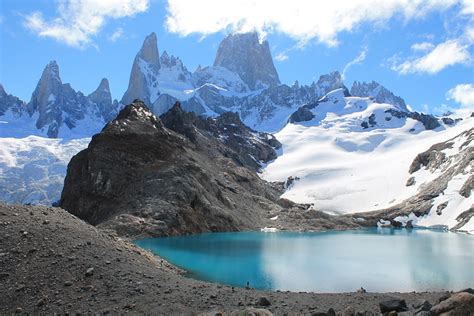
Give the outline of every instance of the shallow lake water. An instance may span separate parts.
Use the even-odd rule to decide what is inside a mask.
[[[243,287],[249,282],[251,287],[261,289],[325,292],[352,292],[363,286],[368,291],[390,292],[388,291],[458,290],[468,287],[474,287],[474,236],[449,232],[418,229],[375,229],[300,233],[294,232],[265,233],[261,232],[215,233],[175,237],[154,238],[138,240],[136,244],[157,254],[179,267],[188,271],[189,276],[197,279]]]

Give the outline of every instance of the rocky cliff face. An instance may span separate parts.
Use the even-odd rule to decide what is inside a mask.
[[[121,101],[122,104],[130,104],[133,100],[138,98],[142,100],[147,104],[152,104],[159,96],[157,76],[158,78],[158,72],[161,67],[156,35],[155,33],[152,33],[146,37],[141,48],[134,59],[130,76],[128,88]]]
[[[24,102],[18,98],[12,95],[7,93],[4,88],[0,83],[0,116],[6,115],[5,114],[9,111],[10,111],[12,115],[17,117],[22,116],[22,115],[26,110],[26,106]]]
[[[135,101],[120,112],[116,119],[107,125],[100,134],[94,136],[88,148],[75,156],[70,162],[60,203],[64,209],[93,224],[112,228],[125,235],[163,235],[210,231],[227,231],[262,228],[272,211],[282,209],[276,203],[280,192],[278,188],[263,181],[251,169],[252,165],[245,154],[235,151],[223,140],[215,139],[214,133],[240,123],[235,116],[224,117],[214,123],[196,118],[193,114],[182,112],[177,106],[161,120],[153,115],[142,102]],[[269,150],[270,146],[256,139],[256,146],[264,146]],[[263,158],[269,159],[269,154],[263,154]]]
[[[266,87],[281,84],[273,62],[267,40],[260,43],[257,33],[247,33],[245,34],[234,34],[230,35],[223,40],[219,46],[216,57],[214,62],[214,66],[220,66],[238,74],[250,89],[254,90]]]

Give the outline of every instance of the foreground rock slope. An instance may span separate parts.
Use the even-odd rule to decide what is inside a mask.
[[[194,315],[203,313],[214,315],[219,312],[227,315],[241,309],[241,315],[248,315],[242,310],[264,309],[277,315],[325,313],[331,308],[338,314],[349,311],[363,315],[378,315],[380,311],[379,303],[402,299],[412,315],[421,300],[423,306],[436,305],[441,297],[451,298],[432,308],[437,312],[455,315],[469,315],[473,310],[472,303],[474,295],[464,292],[450,296],[445,293],[356,293],[326,294],[274,292],[235,288],[188,279],[178,274],[169,264],[123,240],[107,234],[59,208],[8,205],[0,204],[0,310],[0,314],[25,313],[146,313],[165,315]],[[268,307],[257,306],[268,301]]]

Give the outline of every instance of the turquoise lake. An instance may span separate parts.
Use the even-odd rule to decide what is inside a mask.
[[[387,292],[391,291],[456,290],[468,287],[474,287],[474,236],[458,233],[418,229],[375,229],[306,233],[288,232],[268,233],[258,232],[214,233],[175,237],[154,238],[138,240],[136,244],[157,254],[179,267],[188,271],[188,277],[242,287],[249,281],[251,287],[261,289],[325,292],[352,292],[362,287],[369,291]]]

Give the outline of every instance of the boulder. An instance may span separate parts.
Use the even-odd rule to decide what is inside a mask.
[[[409,310],[408,309],[405,300],[401,299],[393,299],[385,301],[379,303],[380,311],[383,313],[387,313],[393,311],[400,312]]]
[[[474,315],[474,294],[467,292],[459,292],[454,294],[450,297],[431,308],[431,312],[437,315],[451,316],[457,315],[461,316],[464,315],[468,316],[470,315]]]

